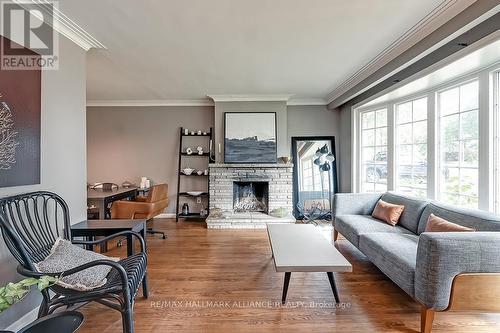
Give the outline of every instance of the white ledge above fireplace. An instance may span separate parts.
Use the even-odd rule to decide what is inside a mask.
[[[235,164],[231,163],[232,164],[224,163],[211,163],[213,164],[209,164],[209,168],[292,168],[294,164],[288,163],[289,164],[279,163],[271,163],[257,164],[239,163]]]

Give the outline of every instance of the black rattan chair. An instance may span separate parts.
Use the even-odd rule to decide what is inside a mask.
[[[37,272],[33,264],[42,261],[50,252],[52,246],[58,237],[70,240],[70,221],[68,207],[64,200],[55,193],[40,191],[0,199],[0,225],[3,237],[10,251],[19,263],[18,271],[21,275],[29,277],[38,277],[43,275],[66,276],[93,266],[102,265],[111,266],[111,270],[107,277],[107,283],[103,286],[90,291],[80,292],[55,285],[49,288],[55,295],[51,297],[47,289],[42,292],[43,300],[38,313],[38,317],[42,317],[62,307],[73,309],[93,301],[107,306],[120,312],[122,316],[123,331],[127,333],[134,332],[133,313],[133,306],[135,297],[141,284],[143,289],[143,297],[148,298],[147,279],[147,258],[144,240],[137,232],[125,231],[93,242],[85,241],[73,241],[73,243],[88,246],[93,246],[103,241],[130,234],[137,238],[141,246],[141,251],[117,262],[110,260],[100,260],[89,263],[64,272],[56,272],[49,274],[42,274]]]

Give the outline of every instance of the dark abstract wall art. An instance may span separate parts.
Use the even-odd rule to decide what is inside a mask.
[[[41,111],[41,70],[36,68],[31,70],[0,70],[0,187],[5,187],[36,184],[40,184],[40,143]],[[11,43],[10,39],[0,36],[0,43]],[[28,49],[24,49],[25,54],[37,55]]]
[[[224,151],[225,163],[276,163],[277,159],[276,112],[225,112],[225,147]]]

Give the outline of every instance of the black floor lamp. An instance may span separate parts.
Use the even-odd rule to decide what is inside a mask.
[[[314,221],[325,219],[331,219],[332,215],[332,193],[331,189],[332,185],[331,172],[332,166],[331,164],[335,161],[335,157],[326,144],[316,150],[314,162],[312,163],[319,168],[321,183],[321,196],[322,202],[320,206],[313,207],[307,212],[304,207],[298,207],[300,212],[304,217],[304,223],[317,223]],[[325,202],[325,189],[324,182],[325,172],[327,172],[328,178],[328,198],[329,208],[323,207]]]

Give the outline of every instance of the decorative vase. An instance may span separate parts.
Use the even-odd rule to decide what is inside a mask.
[[[146,188],[146,185],[147,177],[141,177],[140,187],[141,189]]]
[[[189,205],[186,203],[184,203],[182,207],[182,215],[188,215],[189,213]]]

